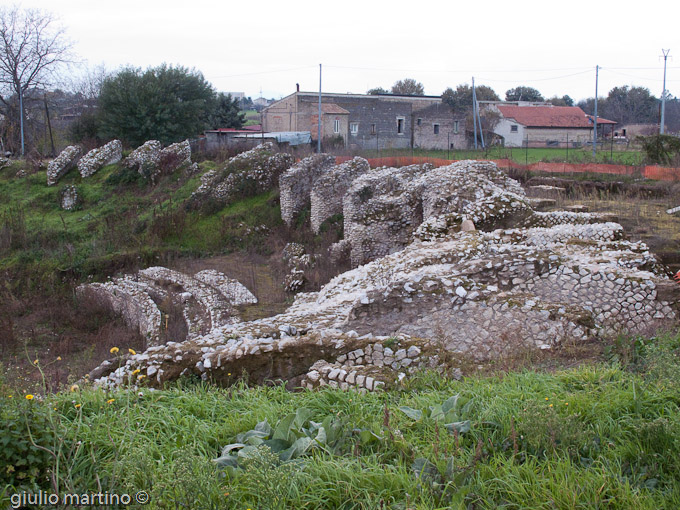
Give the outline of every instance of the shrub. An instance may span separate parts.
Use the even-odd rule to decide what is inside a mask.
[[[36,399],[28,400],[20,395],[12,395],[13,398],[5,397],[0,397],[5,401],[0,409],[0,487],[6,484],[18,488],[32,489],[47,487],[49,482],[48,471],[52,464],[52,455],[42,448],[49,448],[53,443],[55,437],[53,428],[45,406]]]

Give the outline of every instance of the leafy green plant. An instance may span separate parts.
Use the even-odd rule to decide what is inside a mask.
[[[343,426],[341,421],[332,416],[328,416],[320,423],[311,420],[313,412],[305,408],[300,408],[295,412],[286,416],[273,427],[265,420],[258,423],[254,429],[236,435],[236,442],[227,445],[223,448],[221,457],[214,461],[231,473],[254,455],[259,455],[258,451],[260,446],[268,447],[282,461],[289,461],[305,455],[317,449],[332,453],[339,445],[343,439]]]
[[[416,409],[406,406],[398,407],[404,414],[415,421],[419,421],[425,419],[437,422],[443,422],[446,429],[451,433],[457,433],[461,434],[469,432],[471,428],[471,421],[461,419],[468,414],[473,401],[470,400],[462,406],[459,403],[459,394],[450,397],[441,404],[432,405],[427,408],[422,410]]]

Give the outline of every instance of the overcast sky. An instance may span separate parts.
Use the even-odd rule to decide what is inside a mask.
[[[508,89],[522,84],[536,88],[546,97],[568,94],[577,101],[595,94],[595,66],[600,64],[599,96],[619,85],[644,86],[660,98],[663,80],[662,48],[671,50],[668,62],[667,91],[680,97],[680,4],[677,0],[636,2],[621,0],[614,2],[572,0],[568,2],[524,1],[370,1],[297,1],[118,0],[24,0],[19,6],[38,8],[55,13],[73,41],[76,54],[90,66],[104,64],[109,71],[128,64],[144,68],[165,62],[199,69],[218,91],[241,91],[252,97],[280,98],[293,92],[297,82],[302,90],[319,90],[319,63],[323,64],[323,91],[362,93],[377,85],[389,89],[395,81],[409,76],[424,84],[426,94],[439,95],[448,87],[475,81],[492,87],[502,98]]]

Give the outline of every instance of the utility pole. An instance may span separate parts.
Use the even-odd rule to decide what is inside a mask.
[[[473,111],[473,115],[474,137],[474,147],[476,151],[478,147],[477,142],[477,124],[476,109],[475,92],[475,88],[474,77],[472,77],[472,89]]]
[[[599,66],[600,65],[596,65],[596,78],[595,91],[594,114],[594,119],[593,142],[593,150],[592,152],[594,160],[596,156],[597,140],[597,119],[598,121],[597,113],[598,91]]]
[[[24,127],[24,121],[23,98],[23,93],[22,88],[23,87],[19,86],[19,98],[20,120],[21,142],[21,156],[23,157],[25,154],[25,150]]]
[[[670,49],[666,50],[662,50],[664,61],[663,89],[661,100],[662,98],[661,105],[661,113],[660,134],[664,135],[665,127],[665,111],[666,89],[666,69],[667,59]]]
[[[319,85],[318,108],[318,118],[317,141],[317,152],[321,154],[321,133],[322,111],[321,95],[322,93],[322,64],[319,64]]]

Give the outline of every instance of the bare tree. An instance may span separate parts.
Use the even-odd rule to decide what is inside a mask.
[[[70,62],[71,43],[67,40],[63,28],[55,26],[55,18],[51,13],[34,9],[21,9],[16,5],[9,8],[0,8],[0,100],[6,109],[10,109],[13,99],[19,103],[19,119],[21,139],[21,153],[24,154],[24,117],[23,96],[29,88],[47,87],[53,80],[54,74],[61,65]]]

